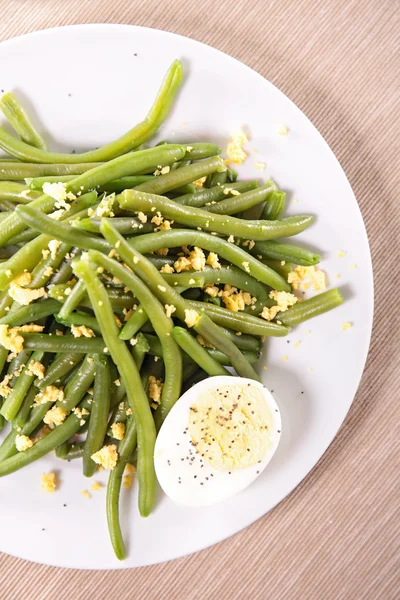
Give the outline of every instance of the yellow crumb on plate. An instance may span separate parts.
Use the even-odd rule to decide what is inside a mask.
[[[298,348],[301,344],[301,341],[299,340],[295,342],[293,346],[294,348]]]
[[[344,322],[341,327],[343,331],[350,329],[352,326],[353,325],[349,322]]]
[[[286,136],[288,134],[289,130],[285,125],[280,125],[279,127],[278,125],[277,131],[278,135],[282,136]]]
[[[89,490],[83,490],[81,493],[81,495],[87,499],[91,499],[91,496],[89,492],[87,491]]]
[[[98,491],[104,487],[102,483],[97,481],[93,483],[90,488],[91,491]]]
[[[57,477],[55,472],[51,472],[47,474],[43,473],[41,477],[41,489],[48,493],[54,493],[57,487],[58,482]]]
[[[340,250],[338,253],[338,257],[341,258],[342,258],[346,255],[346,251]]]

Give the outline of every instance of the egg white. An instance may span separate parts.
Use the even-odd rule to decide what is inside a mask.
[[[195,385],[182,396],[169,413],[160,430],[156,441],[154,459],[156,474],[159,482],[166,495],[177,504],[194,507],[207,506],[221,502],[233,496],[248,487],[262,472],[270,461],[278,446],[281,434],[281,417],[279,409],[271,393],[260,383],[250,379],[225,376],[209,378]],[[270,444],[263,459],[258,463],[249,467],[226,470],[217,470],[201,457],[192,445],[188,428],[190,407],[203,392],[220,386],[233,384],[250,384],[260,389],[272,417],[273,429],[270,433]]]

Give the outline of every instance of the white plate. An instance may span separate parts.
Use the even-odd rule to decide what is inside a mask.
[[[322,268],[327,271],[331,286],[340,284],[347,299],[342,307],[296,328],[287,339],[272,339],[267,354],[268,371],[261,369],[265,383],[273,392],[281,408],[283,424],[282,441],[269,467],[253,485],[236,497],[220,505],[204,509],[181,508],[161,497],[152,515],[145,521],[138,516],[135,492],[123,492],[122,523],[130,555],[124,563],[117,562],[109,542],[105,514],[105,491],[93,492],[91,501],[80,494],[91,483],[84,479],[78,463],[63,464],[52,455],[0,481],[0,551],[34,561],[64,567],[99,569],[139,566],[169,560],[214,544],[254,522],[287,496],[312,469],[331,442],[347,414],[359,384],[368,351],[373,315],[373,280],[369,247],[360,211],[348,181],[331,150],[305,115],[281,92],[253,70],[213,48],[170,33],[123,25],[85,25],[43,31],[0,44],[1,89],[14,90],[36,113],[37,119],[51,135],[51,148],[65,151],[90,149],[116,138],[143,117],[169,64],[177,57],[185,62],[185,82],[174,109],[157,137],[174,141],[217,140],[224,148],[232,130],[243,125],[250,135],[249,158],[240,170],[240,176],[258,178],[262,175],[253,167],[256,160],[268,164],[265,173],[273,177],[289,194],[288,213],[311,213],[317,215],[316,224],[300,236],[302,242],[323,252]],[[63,485],[53,496],[40,491],[40,473],[58,468]],[[282,123],[290,129],[286,138],[276,133]],[[341,326],[347,320],[354,326],[343,332]],[[343,258],[337,257],[340,250],[347,251]],[[303,342],[295,349],[296,340]]]

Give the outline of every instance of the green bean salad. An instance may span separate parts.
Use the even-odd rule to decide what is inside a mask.
[[[99,466],[109,470],[106,509],[111,541],[117,558],[123,559],[126,553],[119,520],[119,500],[123,482],[128,488],[133,469],[137,471],[139,512],[144,518],[152,512],[156,490],[154,448],[158,429],[183,392],[207,377],[232,374],[261,381],[255,368],[266,336],[287,336],[291,327],[336,307],[344,301],[339,289],[324,290],[323,273],[316,268],[320,258],[314,251],[280,240],[300,233],[313,223],[312,215],[283,216],[286,196],[273,181],[238,181],[233,165],[243,161],[243,133],[234,139],[224,160],[218,145],[189,141],[183,145],[163,141],[152,147],[147,144],[167,117],[182,80],[182,64],[173,62],[146,117],[123,136],[99,148],[80,154],[51,152],[19,101],[10,91],[0,98],[0,108],[17,135],[0,128],[0,147],[5,154],[0,163],[0,429],[8,428],[0,448],[0,478],[14,472],[53,451],[60,460],[82,459],[83,475],[92,478]],[[57,484],[54,474],[44,475],[43,487],[52,492]],[[311,286],[321,292],[304,301],[297,292]]]

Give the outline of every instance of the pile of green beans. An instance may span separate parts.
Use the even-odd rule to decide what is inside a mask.
[[[126,554],[119,518],[119,500],[125,465],[137,463],[139,511],[144,518],[150,514],[157,494],[153,456],[157,432],[182,393],[206,377],[235,374],[260,381],[257,366],[265,336],[286,336],[292,327],[342,304],[342,292],[334,288],[298,303],[269,320],[263,318],[276,303],[271,292],[292,293],[288,275],[295,266],[310,267],[319,263],[320,254],[280,239],[298,234],[314,223],[311,215],[283,217],[286,196],[273,181],[237,181],[237,173],[227,168],[217,144],[195,142],[176,144],[163,142],[151,147],[144,147],[168,115],[182,79],[182,64],[176,60],[168,71],[146,118],[118,139],[95,150],[79,154],[55,153],[48,149],[42,133],[36,129],[18,98],[8,91],[0,100],[0,108],[16,135],[0,127],[0,148],[7,154],[0,168],[0,372],[0,430],[9,426],[0,448],[0,478],[14,472],[53,451],[62,461],[81,458],[85,477],[95,475],[97,454],[109,450],[114,458],[108,481],[106,511],[111,541],[117,557],[122,560]],[[151,376],[161,383],[158,397],[152,397]],[[256,206],[260,219],[247,220],[247,212]]]

